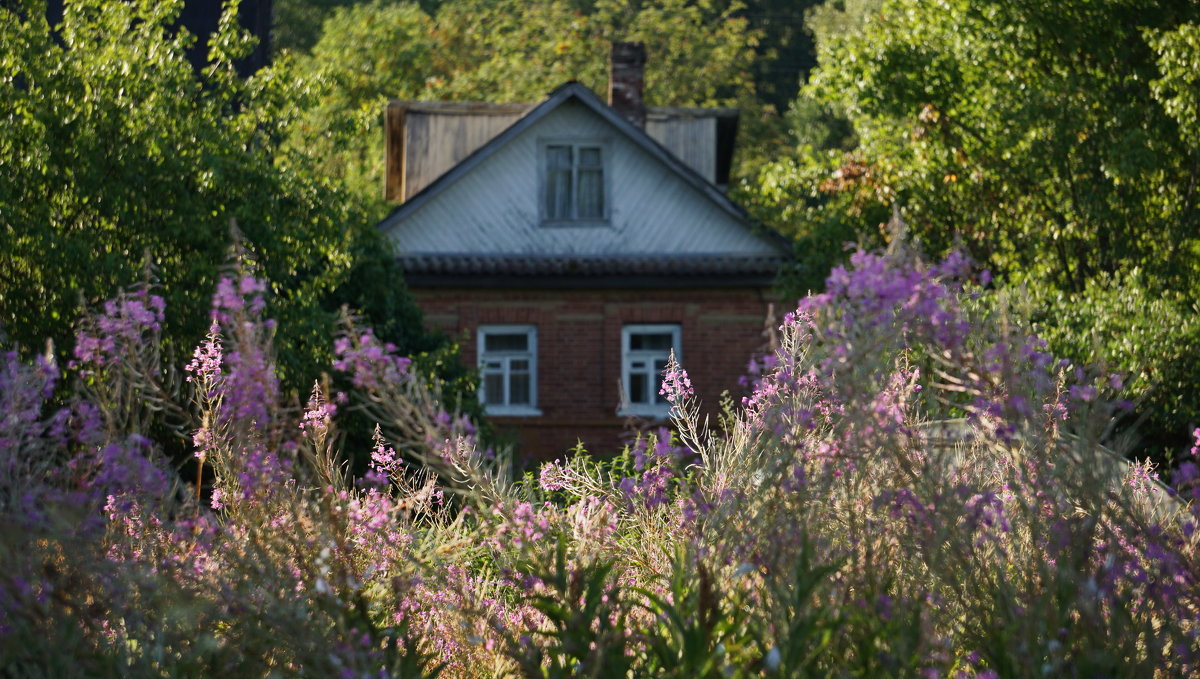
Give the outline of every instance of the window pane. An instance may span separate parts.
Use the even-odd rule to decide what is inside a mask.
[[[571,215],[571,170],[549,170],[547,178],[545,211],[547,219],[569,219]]]
[[[601,219],[604,215],[604,191],[602,169],[580,169],[578,176],[579,183],[578,190],[578,219]]]
[[[528,350],[528,335],[525,333],[487,333],[485,336],[485,352],[522,351],[523,352]]]
[[[510,378],[510,390],[511,388],[509,403],[511,405],[531,405],[531,376],[527,373],[522,374],[512,374]]]
[[[524,359],[513,359],[510,364],[513,372],[528,372],[529,368],[529,361]]]
[[[662,360],[660,361],[655,361],[655,373],[656,378],[655,382],[661,385],[661,379],[666,369],[666,360]],[[664,404],[668,403],[665,395],[659,394],[660,389],[656,387],[653,391],[654,402],[658,404]]]
[[[548,146],[546,150],[547,154],[547,169],[571,169],[572,165],[572,147],[563,145],[557,145],[555,146]]]
[[[501,373],[485,374],[484,395],[486,405],[504,405],[504,375]]]
[[[628,379],[629,391],[628,397],[631,404],[647,404],[647,381],[645,373],[631,372]]]
[[[583,147],[579,149],[579,166],[582,168],[601,168],[601,152],[599,147]]]
[[[545,211],[547,219],[570,219],[572,215],[572,147],[564,145],[546,147],[546,182]]]
[[[654,350],[669,351],[672,347],[673,333],[630,333],[630,350]]]

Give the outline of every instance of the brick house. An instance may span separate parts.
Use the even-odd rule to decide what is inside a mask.
[[[484,408],[502,430],[515,430],[523,455],[537,459],[558,457],[581,440],[596,454],[617,451],[631,417],[653,421],[665,418],[669,407],[658,393],[661,370],[673,348],[709,410],[716,410],[722,391],[737,392],[750,355],[763,348],[773,278],[791,249],[779,236],[751,225],[744,211],[725,196],[737,116],[728,109],[645,109],[641,103],[642,47],[628,43],[615,45],[609,106],[579,83],[566,83],[537,105],[508,105],[390,102],[387,114],[387,193],[401,203],[379,226],[394,243],[412,293],[430,323],[464,339],[464,355],[479,364]]]

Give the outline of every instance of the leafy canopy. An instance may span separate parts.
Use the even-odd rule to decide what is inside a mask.
[[[791,156],[766,165],[743,192],[760,216],[796,236],[812,270],[793,277],[790,290],[800,294],[841,258],[836,241],[856,240],[877,244],[888,238],[876,228],[895,204],[925,248],[938,253],[961,243],[1004,280],[1028,286],[1039,331],[1057,353],[1126,371],[1148,446],[1178,449],[1198,419],[1194,322],[1200,285],[1200,98],[1200,5],[1183,0],[1112,0],[1053,2],[1042,0],[865,0],[828,5],[810,14],[819,50],[819,65],[789,113],[796,146]]]
[[[438,343],[422,331],[420,314],[407,295],[399,271],[373,225],[336,184],[314,171],[310,156],[280,148],[306,88],[290,76],[286,64],[240,80],[231,64],[252,46],[252,38],[236,26],[236,5],[229,4],[209,45],[209,66],[195,73],[184,52],[195,39],[176,27],[184,2],[78,0],[67,3],[61,24],[51,29],[41,0],[25,0],[0,10],[0,147],[0,330],[31,352],[50,338],[64,354],[72,347],[72,326],[86,304],[94,303],[145,277],[147,260],[172,312],[164,341],[174,357],[186,356],[205,333],[210,296],[231,245],[231,222],[236,222],[255,265],[271,285],[272,314],[281,320],[280,370],[286,381],[317,373],[330,359],[335,315],[341,303],[359,310],[407,353],[434,349]]]
[[[1151,37],[1200,20],[1200,6],[1188,1],[1115,0],[1080,2],[942,0],[936,3],[890,0],[855,34],[835,36],[821,44],[821,66],[814,74],[809,93],[847,113],[859,138],[859,152],[929,244],[944,249],[954,237],[963,237],[975,252],[1013,276],[1047,280],[1080,291],[1093,276],[1138,266],[1172,286],[1182,285],[1196,273],[1197,195],[1200,149],[1188,141],[1185,119],[1171,114],[1188,108],[1184,99],[1162,97],[1173,81],[1154,87],[1162,75],[1159,50],[1171,39]],[[1173,71],[1182,79],[1189,69],[1180,62]]]

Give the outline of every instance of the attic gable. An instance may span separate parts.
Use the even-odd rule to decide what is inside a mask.
[[[385,199],[400,203],[408,200],[472,153],[493,139],[537,105],[528,103],[440,102],[390,100],[385,111]],[[729,180],[739,116],[736,108],[646,107],[644,132],[706,180],[723,190]]]
[[[630,256],[656,254],[675,256],[715,254],[766,257],[781,257],[780,245],[768,237],[749,231],[744,212],[712,185],[643,132],[615,114],[582,85],[570,83],[557,89],[548,99],[395,210],[380,226],[395,241],[402,254],[526,256]],[[574,141],[604,149],[605,172],[610,211],[600,224],[546,226],[539,203],[544,194],[546,145]]]

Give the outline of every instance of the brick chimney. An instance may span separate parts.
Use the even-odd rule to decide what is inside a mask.
[[[645,109],[643,97],[646,54],[644,42],[613,42],[611,54],[609,89],[609,105],[620,115],[639,128],[645,128]]]

